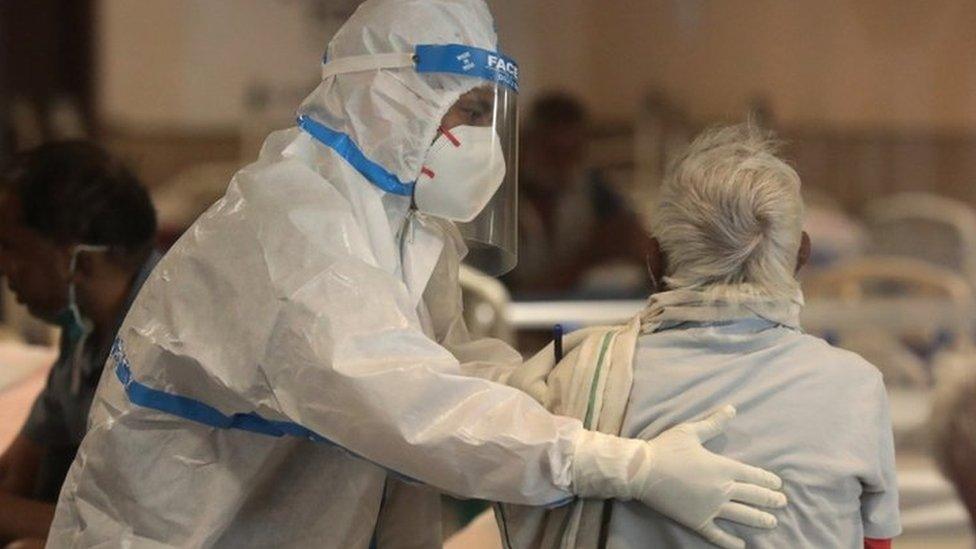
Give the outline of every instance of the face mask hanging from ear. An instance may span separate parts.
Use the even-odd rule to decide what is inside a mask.
[[[429,150],[414,190],[414,201],[418,210],[427,214],[459,222],[470,222],[483,210],[503,182],[506,172],[506,166],[502,149],[494,128],[462,125],[448,130],[440,130],[440,134]]]
[[[74,279],[77,268],[77,259],[80,252],[107,252],[109,247],[101,245],[78,244],[73,248],[69,265],[68,275],[67,306],[58,313],[57,320],[65,334],[71,349],[70,365],[71,369],[71,393],[75,395],[79,394],[81,382],[82,356],[88,338],[94,330],[94,325],[91,320],[83,316],[78,305],[76,286]]]

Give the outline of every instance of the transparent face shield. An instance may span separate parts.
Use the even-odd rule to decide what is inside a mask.
[[[517,158],[518,116],[517,112],[518,66],[513,60],[497,52],[459,44],[417,45],[413,53],[400,52],[341,58],[328,61],[323,66],[323,79],[343,73],[390,68],[413,67],[418,73],[429,74],[438,81],[434,86],[457,91],[458,97],[443,116],[416,182],[403,182],[359,154],[344,135],[334,132],[305,116],[299,117],[298,124],[323,143],[339,151],[368,179],[388,192],[412,197],[419,211],[456,222],[469,248],[465,262],[494,277],[510,270],[517,264]]]
[[[440,128],[415,187],[415,203],[419,210],[455,221],[469,248],[465,263],[492,276],[505,274],[517,264],[518,136],[518,67],[514,61],[498,53],[460,45],[437,46],[418,46],[415,51],[417,71],[421,73],[444,73],[460,76],[471,84],[443,117]]]
[[[517,155],[518,121],[516,93],[503,85],[481,84],[460,96],[445,116],[415,188],[415,204],[420,211],[455,221],[469,249],[465,263],[495,277],[511,270],[517,264]]]
[[[492,276],[498,276],[511,270],[517,265],[518,239],[518,124],[517,93],[500,86],[494,86],[495,98],[492,125],[500,145],[498,149],[503,156],[506,169],[502,183],[485,207],[473,221],[457,225],[468,245],[469,252],[465,259],[466,263]]]

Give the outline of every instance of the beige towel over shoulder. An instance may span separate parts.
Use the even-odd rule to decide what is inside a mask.
[[[640,318],[635,318],[625,325],[589,328],[570,333],[563,339],[564,358],[557,363],[552,343],[528,361],[509,380],[510,385],[530,394],[555,414],[579,418],[587,429],[615,435],[619,433],[625,413],[632,382],[634,350],[641,327]],[[600,546],[605,501],[576,499],[564,506],[551,509],[503,504],[496,506],[495,511],[505,548],[594,548]]]

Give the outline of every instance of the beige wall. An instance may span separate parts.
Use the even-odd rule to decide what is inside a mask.
[[[236,127],[242,117],[245,88],[253,82],[269,83],[281,88],[315,82],[318,63],[330,33],[329,26],[310,19],[308,3],[299,1],[253,0],[100,0],[98,6],[99,112],[109,127],[138,127],[161,131],[186,130],[226,130]],[[579,62],[587,55],[586,41],[578,39],[587,33],[589,0],[488,0],[497,18],[502,48],[523,63],[525,97],[530,97],[535,90],[561,86],[583,95],[588,89],[588,79],[575,77],[590,69]],[[334,6],[353,5],[357,0],[324,0]]]
[[[588,81],[586,96],[598,112],[609,117],[629,117],[635,110],[646,88],[660,88],[697,118],[721,118],[741,116],[752,97],[760,94],[768,98],[780,122],[788,126],[828,126],[850,128],[956,129],[976,127],[976,3],[964,0],[748,0],[726,1],[686,0],[587,1],[584,56],[578,58],[580,78]]]
[[[488,0],[498,27],[500,48],[514,56],[520,65],[520,101],[529,101],[538,91],[553,88],[563,89],[588,97],[591,90],[590,36],[594,33],[588,16],[593,0]]]
[[[955,129],[976,127],[976,1],[954,0],[488,0],[498,20],[502,48],[517,57],[523,66],[523,100],[528,100],[541,89],[559,87],[580,93],[600,118],[629,119],[649,87],[663,90],[698,119],[740,117],[753,96],[766,96],[782,124],[855,128]],[[295,86],[308,80],[327,39],[326,30],[310,21],[306,2],[258,0],[100,0],[100,109],[109,122],[167,127],[226,128],[240,121],[245,87],[256,80]]]
[[[246,89],[251,85],[269,83],[279,87],[300,86],[315,82],[315,74],[330,28],[310,18],[308,3],[295,1],[249,0],[100,0],[98,4],[98,106],[102,120],[110,127],[136,128],[140,131],[235,130],[243,118]]]

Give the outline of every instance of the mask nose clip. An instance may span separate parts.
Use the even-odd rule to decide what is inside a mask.
[[[439,134],[444,136],[455,148],[460,147],[461,141],[449,130],[439,125],[437,129]],[[421,167],[421,174],[434,180],[436,173],[426,165]]]
[[[438,127],[438,131],[447,138],[454,147],[460,147],[461,143],[459,139],[448,129],[447,129],[442,126]]]

